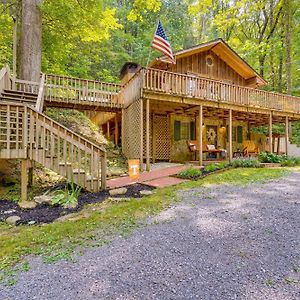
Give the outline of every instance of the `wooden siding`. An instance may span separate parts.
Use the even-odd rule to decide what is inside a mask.
[[[200,76],[221,81],[232,84],[236,84],[242,86],[246,86],[246,80],[235,71],[219,57],[212,51],[207,51],[185,57],[177,59],[176,65],[170,65],[167,71],[184,74],[196,74]],[[207,66],[206,59],[209,55],[213,60],[213,65]]]

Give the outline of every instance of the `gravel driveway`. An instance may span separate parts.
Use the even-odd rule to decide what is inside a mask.
[[[226,300],[237,299],[273,300],[300,299],[300,173],[296,172],[283,179],[263,184],[254,184],[246,187],[240,187],[228,185],[214,186],[204,190],[202,188],[179,192],[182,201],[177,205],[160,214],[149,226],[138,230],[128,238],[118,238],[106,246],[87,250],[84,255],[76,257],[76,262],[61,261],[51,265],[44,264],[39,257],[31,261],[31,267],[28,272],[19,274],[18,283],[11,287],[0,287],[0,299],[57,299],[61,300],[68,299],[184,299]]]

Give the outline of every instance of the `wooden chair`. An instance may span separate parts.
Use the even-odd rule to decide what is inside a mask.
[[[257,156],[259,153],[260,152],[259,149],[254,142],[255,141],[247,140],[243,142],[243,148],[245,149],[244,152],[245,154],[243,155],[249,157],[253,156]]]

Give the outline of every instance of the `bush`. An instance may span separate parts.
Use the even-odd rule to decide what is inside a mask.
[[[210,165],[206,165],[204,169],[204,171],[209,172],[213,172],[217,170],[218,170],[218,165],[216,164],[208,164]]]
[[[284,155],[278,155],[273,153],[263,152],[259,154],[259,160],[263,163],[280,163],[282,167],[283,166],[289,166],[289,167],[293,166],[300,165],[300,158]]]
[[[257,159],[249,158],[240,158],[233,160],[232,165],[235,168],[256,168],[260,167],[260,164],[258,160]]]
[[[177,176],[180,178],[185,179],[191,179],[195,180],[201,177],[202,175],[202,171],[199,169],[194,168],[190,168],[180,172]]]
[[[80,194],[81,190],[81,187],[77,186],[73,183],[70,183],[66,185],[65,189],[56,191],[54,196],[52,200],[52,205],[60,205],[66,208],[74,208],[77,206],[78,202],[78,198]]]

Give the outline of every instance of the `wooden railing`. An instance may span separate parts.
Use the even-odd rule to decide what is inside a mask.
[[[0,93],[5,89],[10,89],[11,87],[10,70],[8,66],[9,65],[5,65],[0,71]]]
[[[45,79],[45,84],[46,88],[45,97],[47,101],[60,101],[83,104],[93,104],[91,103],[97,104],[117,106],[122,104],[119,100],[118,94],[121,89],[121,85],[113,83],[108,83],[91,80],[86,80],[78,78],[68,77],[50,74],[46,74]]]
[[[38,94],[39,90],[39,82],[28,81],[26,80],[16,79],[15,82],[15,86],[16,90],[28,93],[37,94]]]
[[[40,82],[38,95],[36,105],[36,109],[38,112],[42,112],[43,110],[44,101],[44,97],[45,89],[44,90],[45,84],[45,74],[42,74],[41,80]]]
[[[142,69],[134,75],[127,83],[125,83],[121,90],[119,94],[119,98],[124,105],[124,107],[127,107],[132,103],[142,97],[143,85],[143,81],[144,77],[143,75],[145,71],[146,70]]]
[[[282,111],[296,113],[300,113],[300,98],[287,95],[234,85],[214,80],[193,76],[152,69],[146,69],[144,72],[144,82],[143,86],[146,90],[185,97],[197,98],[217,102],[222,102],[251,107],[263,108]]]
[[[65,177],[90,191],[96,191],[106,186],[106,152],[98,146],[35,110],[25,105],[9,104],[0,104],[0,158],[9,159],[30,159],[35,161]]]

